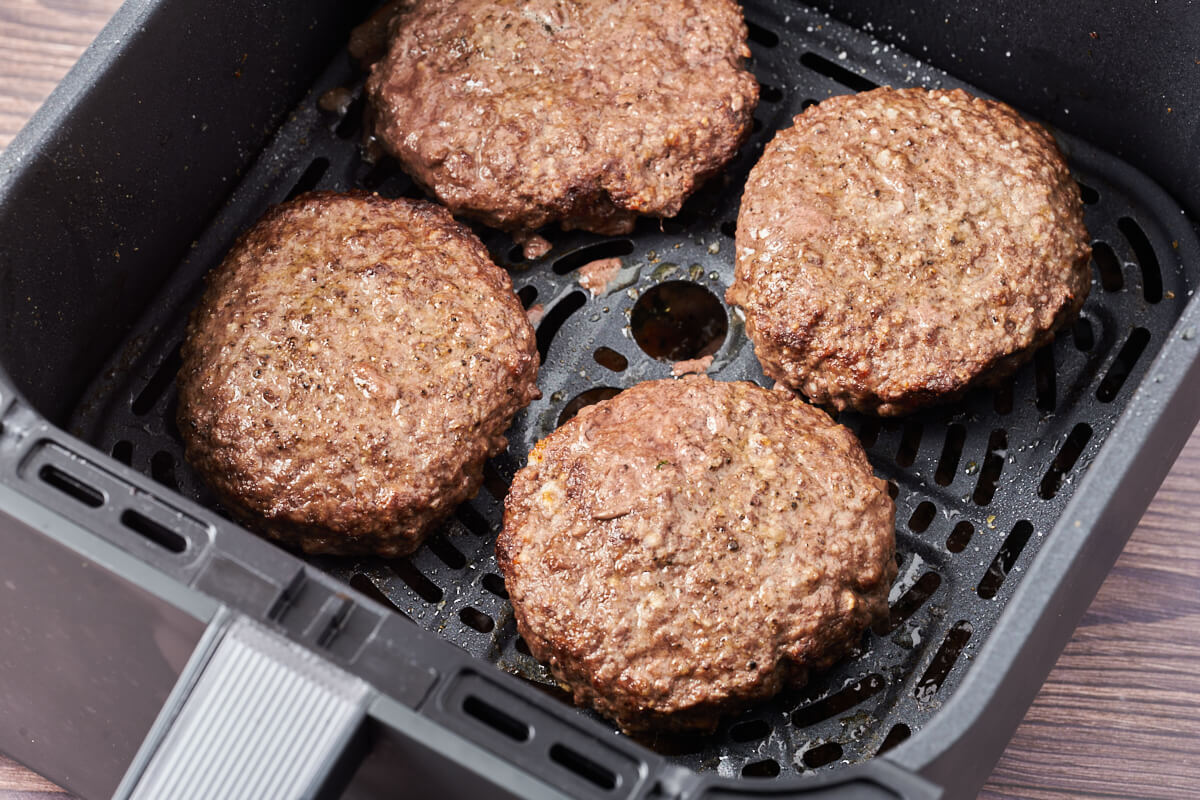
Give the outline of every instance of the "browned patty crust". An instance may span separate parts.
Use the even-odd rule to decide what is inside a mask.
[[[592,706],[627,730],[712,730],[721,714],[805,682],[810,670],[826,668],[852,648],[865,628],[888,615],[887,597],[894,574],[894,505],[853,434],[786,391],[770,391],[746,382],[720,382],[701,376],[643,383],[586,409],[538,444],[512,484],[496,551],[522,637],[582,705]]]
[[[373,66],[367,85],[377,138],[419,183],[452,210],[506,230],[529,231],[551,222],[606,233],[628,232],[638,214],[672,217],[690,193],[731,159],[750,131],[758,94],[758,82],[743,66],[747,33],[740,6],[732,0],[416,0],[396,5],[387,54]],[[368,59],[371,47],[360,44],[355,50]]]
[[[432,203],[317,191],[271,209],[234,247],[209,277],[205,293],[191,317],[182,351],[178,420],[189,461],[215,491],[223,504],[257,530],[310,553],[375,553],[391,557],[413,551],[433,526],[479,489],[484,460],[506,447],[503,434],[515,413],[538,395],[535,336],[506,273],[492,263],[476,236]]]
[[[766,373],[818,403],[891,415],[957,397],[978,380],[993,381],[1011,373],[1077,313],[1088,293],[1090,248],[1078,189],[1051,135],[1004,104],[972,97],[964,92],[882,88],[861,94],[833,97],[807,110],[776,136],[750,174],[738,218],[736,276],[726,300],[743,308],[748,332]]]

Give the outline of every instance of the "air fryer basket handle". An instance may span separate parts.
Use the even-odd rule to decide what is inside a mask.
[[[174,703],[169,703],[115,796],[132,800],[172,797],[255,800],[268,797],[300,800],[338,796],[366,750],[366,705],[375,693],[366,684],[248,618],[225,613],[212,623],[209,649],[181,678]]]

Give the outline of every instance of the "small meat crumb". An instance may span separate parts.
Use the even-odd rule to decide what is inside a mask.
[[[578,281],[580,286],[590,291],[593,296],[600,296],[605,292],[606,288],[621,269],[622,263],[620,257],[613,257],[589,262],[578,269]]]
[[[547,254],[552,249],[552,245],[547,239],[536,234],[531,234],[520,238],[516,241],[523,246],[523,255],[526,260],[536,260]]]
[[[527,309],[526,313],[529,321],[532,326],[536,327],[545,315],[545,308],[543,304],[537,303]]]
[[[354,92],[350,89],[343,87],[335,87],[320,95],[317,103],[319,108],[323,111],[340,116],[344,116],[355,99]]]
[[[679,377],[688,374],[705,374],[713,362],[713,355],[710,354],[699,358],[675,362],[672,368],[672,376]]]

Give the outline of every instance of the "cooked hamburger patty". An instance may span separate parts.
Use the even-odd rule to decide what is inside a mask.
[[[749,132],[758,95],[757,81],[741,64],[749,54],[741,8],[732,0],[418,0],[396,5],[387,54],[373,66],[367,85],[377,138],[416,179],[451,210],[511,231],[529,231],[551,222],[606,233],[628,232],[638,214],[672,217],[689,194],[730,160]],[[360,42],[354,49],[368,59],[373,47]],[[355,39],[370,40],[368,30]]]
[[[783,391],[773,392],[746,382],[719,382],[700,376],[643,383],[584,410],[537,445],[512,485],[496,550],[520,631],[535,656],[548,662],[555,676],[572,690],[577,704],[593,706],[628,731],[712,729],[722,714],[806,681],[810,670],[827,667],[853,647],[866,627],[888,615],[887,595],[894,576],[894,505],[854,436],[822,412]]]
[[[892,415],[959,396],[976,381],[993,381],[1011,373],[1077,313],[1089,291],[1089,246],[1078,189],[1051,135],[1007,106],[954,91],[882,88],[861,94],[834,97],[806,110],[771,142],[750,175],[738,218],[736,276],[726,298],[744,309],[747,330],[767,374],[822,404]]]
[[[538,395],[535,336],[506,273],[492,263],[478,238],[435,204],[317,191],[272,209],[236,243],[221,265],[210,274],[205,293],[191,317],[182,351],[178,420],[189,460],[230,510],[267,535],[311,553],[374,553],[392,557],[413,551],[432,527],[479,489],[484,460],[506,447],[503,434],[515,413]]]

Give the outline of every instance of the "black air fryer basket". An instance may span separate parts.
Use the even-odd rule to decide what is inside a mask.
[[[950,1],[914,8],[866,2],[828,14],[782,0],[746,3],[754,70],[763,88],[752,137],[723,176],[703,187],[675,220],[643,220],[629,237],[548,231],[552,252],[530,264],[506,235],[477,229],[527,305],[545,309],[537,330],[543,396],[515,419],[508,451],[488,464],[484,490],[409,559],[299,559],[231,523],[184,461],[174,419],[179,340],[204,275],[266,207],[307,189],[368,189],[389,196],[420,194],[392,162],[367,163],[360,152],[362,99],[340,114],[321,110],[317,99],[335,87],[362,88],[343,45],[371,4],[289,3],[221,9],[171,0],[130,0],[0,162],[0,673],[0,748],[85,797],[366,797],[409,789],[421,796],[554,797],[961,797],[976,791],[988,773],[1199,416],[1200,247],[1194,217],[1200,205],[1200,23],[1145,10],[1119,24],[1085,3],[959,11]],[[1001,389],[895,421],[844,414],[896,496],[900,575],[891,595],[891,621],[864,636],[859,652],[805,687],[754,707],[708,736],[630,740],[597,715],[573,708],[519,638],[492,551],[507,485],[532,445],[576,409],[643,380],[669,376],[672,363],[718,343],[710,375],[765,382],[739,319],[720,300],[732,277],[733,238],[742,183],[765,143],[809,103],[886,83],[987,91],[1050,124],[1079,181],[1094,249],[1094,287],[1080,318]],[[607,293],[596,298],[577,285],[580,265],[615,255],[625,267]],[[646,343],[644,319],[675,335]]]

